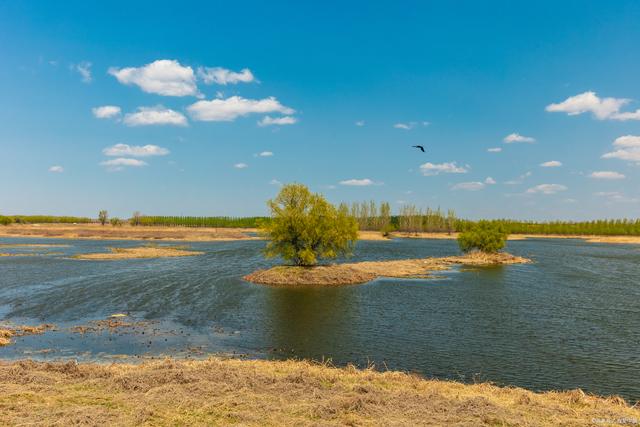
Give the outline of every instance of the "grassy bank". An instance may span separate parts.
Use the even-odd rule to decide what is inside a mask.
[[[269,285],[308,285],[331,286],[365,283],[380,277],[413,278],[422,278],[429,277],[432,272],[450,269],[453,265],[487,266],[531,263],[529,259],[504,253],[489,253],[473,252],[460,256],[382,261],[367,261],[363,262],[323,265],[309,267],[295,266],[276,266],[269,269],[257,271],[245,276],[244,279],[253,283]]]
[[[212,359],[202,361],[166,361],[136,365],[122,364],[102,365],[94,364],[17,362],[0,364],[0,418],[8,425],[335,425],[445,425],[574,426],[593,425],[594,420],[612,420],[609,425],[620,419],[640,419],[640,410],[632,408],[620,398],[600,398],[586,395],[580,391],[536,393],[517,388],[502,388],[487,384],[465,385],[454,382],[426,380],[399,372],[379,372],[350,368],[340,369],[300,361],[257,361]]]

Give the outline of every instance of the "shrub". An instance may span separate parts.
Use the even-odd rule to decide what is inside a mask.
[[[123,221],[121,219],[114,217],[115,218],[111,218],[110,221],[111,225],[115,227],[116,226],[121,226],[123,225]]]
[[[296,265],[307,266],[316,264],[319,259],[334,258],[341,254],[347,256],[352,253],[358,234],[358,226],[354,218],[350,216],[346,205],[338,209],[324,199],[322,195],[311,193],[306,186],[299,184],[288,184],[283,187],[275,199],[267,201],[273,218],[262,225],[262,230],[270,240],[265,250],[265,256],[270,257],[280,256]]]
[[[381,232],[383,237],[388,237],[390,236],[392,232],[396,231],[396,227],[390,223],[388,223],[381,228]]]
[[[487,253],[495,253],[504,247],[508,235],[502,226],[493,222],[483,220],[478,222],[468,230],[461,233],[458,238],[458,243],[462,251],[465,252],[476,250]]]
[[[13,221],[14,220],[10,217],[6,216],[0,216],[0,225],[6,225],[4,226],[11,224]]]
[[[107,223],[108,219],[108,212],[105,210],[100,210],[98,215],[98,219],[102,226],[103,224],[103,226]]]

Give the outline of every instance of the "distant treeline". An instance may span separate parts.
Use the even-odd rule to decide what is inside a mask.
[[[184,216],[141,216],[137,225],[146,226],[170,226],[193,227],[233,228],[253,228],[258,227],[260,222],[269,219],[265,217],[206,217]]]
[[[0,224],[7,225],[13,223],[24,224],[47,223],[63,223],[67,224],[78,223],[90,223],[95,221],[93,219],[84,217],[62,216],[34,215],[23,215],[1,216],[0,214]]]
[[[408,204],[401,207],[397,215],[391,215],[391,206],[385,202],[378,204],[373,201],[351,204],[341,204],[340,209],[347,210],[357,221],[361,230],[379,231],[386,233],[393,231],[408,233],[431,232],[460,232],[470,229],[475,223],[474,221],[457,218],[453,210],[443,211],[439,208],[434,210],[429,208],[424,209]],[[548,234],[571,235],[640,235],[640,219],[617,219],[586,221],[581,222],[563,221],[537,222],[500,219],[489,221],[500,226],[509,234]],[[131,225],[138,226],[212,227],[217,228],[255,228],[265,221],[269,221],[269,217],[235,217],[217,216],[213,217],[179,216],[145,216],[135,212],[129,221]],[[13,223],[90,223],[99,221],[86,217],[56,216],[39,215],[35,216],[18,215],[0,216],[0,225],[7,225]],[[121,220],[112,219],[112,224],[121,226]]]

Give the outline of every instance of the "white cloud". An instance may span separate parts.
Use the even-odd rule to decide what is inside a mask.
[[[403,123],[397,123],[393,125],[394,128],[408,130],[412,129],[413,127],[412,125]]]
[[[435,164],[428,162],[420,165],[420,170],[424,176],[432,176],[437,175],[441,173],[468,173],[468,167],[458,166],[455,162]]]
[[[630,148],[640,148],[640,136],[626,135],[627,136],[622,136],[615,139],[613,145],[617,147]]]
[[[504,182],[504,184],[509,185],[517,185],[522,184],[524,180],[532,175],[533,174],[529,171],[524,174],[520,175],[516,180],[512,180]]]
[[[79,73],[81,77],[83,83],[92,83],[92,75],[91,70],[92,62],[84,61],[80,63],[73,65],[72,69]]]
[[[282,186],[283,184],[282,182],[276,179],[272,179],[269,183],[271,185]]]
[[[106,167],[110,171],[119,171],[126,167],[142,167],[147,165],[147,163],[141,160],[130,158],[117,158],[115,159],[111,159],[100,163],[101,165]]]
[[[107,156],[121,157],[124,156],[138,157],[159,156],[163,156],[169,154],[169,150],[165,148],[155,145],[133,146],[125,144],[116,144],[103,150],[103,154]]]
[[[481,190],[485,188],[485,184],[481,182],[462,182],[464,183],[459,183],[454,185],[451,190],[457,190],[476,191]]]
[[[271,97],[258,100],[247,99],[237,96],[233,96],[226,99],[214,99],[209,101],[203,100],[190,105],[187,109],[194,120],[203,121],[232,121],[239,117],[254,113],[261,114],[277,112],[289,115],[296,111],[281,104],[275,97]]]
[[[366,178],[364,179],[352,179],[340,181],[341,186],[342,185],[351,186],[367,186],[374,185],[374,182],[370,179]]]
[[[622,174],[614,171],[598,171],[591,173],[589,176],[596,179],[615,180],[624,179],[625,175]]]
[[[566,100],[556,104],[551,104],[546,107],[546,111],[551,112],[563,112],[569,115],[577,115],[589,112],[597,119],[602,120],[606,119],[623,121],[628,120],[640,120],[640,109],[633,112],[620,112],[621,108],[631,101],[625,98],[599,98],[595,92],[589,91],[567,98]]]
[[[597,192],[593,194],[598,197],[602,197],[607,199],[609,203],[617,202],[626,203],[636,203],[640,201],[638,198],[633,198],[625,196],[622,192],[616,191],[609,192]]]
[[[511,133],[504,138],[503,141],[508,144],[511,143],[518,143],[522,142],[527,143],[531,143],[535,142],[535,139],[531,137],[524,136],[517,133]]]
[[[563,185],[557,184],[543,184],[527,189],[526,193],[530,194],[534,194],[539,193],[548,195],[555,194],[562,191],[566,191],[567,187]]]
[[[120,83],[128,85],[134,84],[141,88],[144,92],[157,94],[167,96],[195,96],[199,95],[198,89],[196,85],[196,78],[192,68],[188,66],[182,66],[177,60],[157,60],[141,67],[129,67],[120,69],[112,67],[108,70],[109,74],[113,75]]]
[[[48,171],[54,173],[62,173],[64,172],[64,168],[63,167],[58,165],[54,165],[49,168]]]
[[[355,124],[356,126],[361,127],[365,125],[365,121],[363,120],[359,120],[361,121],[356,121]]]
[[[496,181],[491,177],[487,177],[484,181],[484,183],[488,185],[492,185],[496,184]]]
[[[602,158],[614,158],[634,162],[640,162],[640,136],[627,135],[618,138],[614,141],[613,145],[619,149],[603,154]]]
[[[231,84],[236,84],[240,82],[249,83],[255,80],[255,78],[251,71],[247,68],[243,69],[239,72],[236,72],[220,67],[209,68],[205,67],[199,67],[197,71],[198,75],[207,85],[214,84],[224,85]]]
[[[554,161],[548,161],[540,164],[541,167],[561,167],[562,165],[563,164],[559,161],[552,160]]]
[[[116,117],[121,114],[121,108],[118,106],[108,105],[92,108],[92,112],[95,117],[101,119],[107,119]]]
[[[262,127],[266,126],[275,125],[291,125],[296,123],[297,119],[291,116],[287,116],[275,118],[268,116],[264,116],[257,124]]]
[[[249,166],[245,163],[236,163],[235,165],[234,163],[234,168],[241,169],[247,168]]]
[[[264,151],[260,153],[257,155],[260,157],[270,157],[274,155],[273,152],[269,151]]]
[[[502,148],[498,147],[494,147],[496,148],[490,148],[486,150],[489,152],[493,152],[491,153],[500,152],[502,151]]]
[[[182,113],[166,108],[161,105],[153,107],[139,107],[137,111],[138,112],[126,114],[123,121],[128,126],[164,125],[187,126],[187,119]]]

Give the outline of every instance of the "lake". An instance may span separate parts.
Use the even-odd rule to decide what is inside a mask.
[[[69,246],[45,248],[0,248],[0,252],[49,253],[45,255],[0,258],[0,319],[19,324],[54,323],[58,330],[41,335],[18,338],[15,345],[0,347],[0,358],[75,359],[109,361],[129,355],[132,359],[167,356],[202,357],[209,352],[256,358],[290,358],[331,359],[334,364],[375,365],[377,369],[409,370],[428,377],[465,381],[486,381],[538,390],[580,388],[597,394],[618,394],[632,401],[640,400],[640,246],[596,244],[566,239],[539,239],[508,242],[508,252],[534,259],[534,264],[451,270],[428,280],[380,279],[367,284],[333,288],[272,288],[244,282],[240,277],[256,269],[272,266],[261,254],[264,241],[190,242],[192,248],[206,253],[202,256],[145,260],[93,261],[69,259],[75,253],[102,252],[108,247],[138,246],[142,242],[1,238],[0,244],[19,243],[65,244]],[[360,241],[352,261],[414,258],[459,254],[455,241],[398,239],[391,241]],[[69,328],[103,319],[114,313],[126,313],[143,324],[138,328],[79,334]]]

